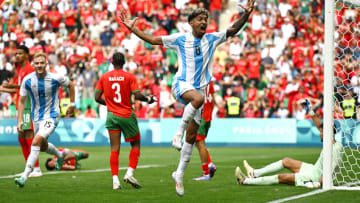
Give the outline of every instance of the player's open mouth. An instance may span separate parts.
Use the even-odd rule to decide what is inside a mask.
[[[200,25],[200,30],[202,31],[206,31],[207,26],[206,25],[202,25],[201,27]]]

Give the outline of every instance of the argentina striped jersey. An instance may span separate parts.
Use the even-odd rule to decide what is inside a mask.
[[[60,113],[59,100],[59,86],[68,86],[69,82],[68,78],[61,75],[48,72],[44,78],[38,78],[35,71],[24,78],[20,88],[20,95],[23,96],[29,95],[31,99],[31,108],[33,121],[40,121],[46,119],[59,117]]]
[[[221,32],[207,33],[200,39],[193,36],[192,32],[187,33],[183,34],[180,33],[167,36],[162,36],[162,41],[165,48],[172,48],[177,51],[178,59],[178,70],[174,78],[174,83],[178,80],[186,82],[191,84],[194,88],[198,89],[205,88],[211,80],[212,76],[212,68],[213,58],[216,47],[226,40],[226,31]]]

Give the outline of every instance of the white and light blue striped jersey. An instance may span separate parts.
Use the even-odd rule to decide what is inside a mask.
[[[211,80],[212,76],[212,68],[213,58],[216,47],[226,40],[226,31],[221,32],[207,33],[200,39],[193,36],[192,32],[187,33],[183,34],[180,33],[162,37],[162,41],[165,48],[172,48],[177,51],[178,59],[178,70],[174,78],[174,82],[178,81],[176,80],[184,81],[191,84],[195,89],[205,88]]]
[[[31,108],[33,121],[40,121],[46,119],[59,117],[60,113],[59,100],[59,86],[68,86],[69,82],[68,78],[61,75],[48,72],[44,78],[38,78],[35,71],[24,78],[20,88],[20,95],[25,97],[29,93],[31,100]]]

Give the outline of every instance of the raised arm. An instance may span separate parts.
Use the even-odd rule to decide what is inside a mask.
[[[141,31],[135,27],[136,22],[138,19],[137,17],[132,20],[127,16],[126,12],[122,9],[120,13],[120,19],[123,24],[132,32],[135,34],[140,38],[145,41],[153,45],[163,45],[162,38],[158,36],[153,36],[149,34],[145,33]]]
[[[255,0],[248,0],[247,4],[244,6],[240,4],[237,5],[241,7],[244,9],[244,13],[240,19],[236,20],[234,24],[230,27],[227,30],[226,35],[227,37],[231,37],[235,35],[235,34],[239,32],[239,31],[244,25],[247,22],[250,15],[254,8],[255,4]]]

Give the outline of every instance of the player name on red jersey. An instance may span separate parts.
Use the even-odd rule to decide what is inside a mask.
[[[124,81],[124,77],[109,77],[109,81]]]

